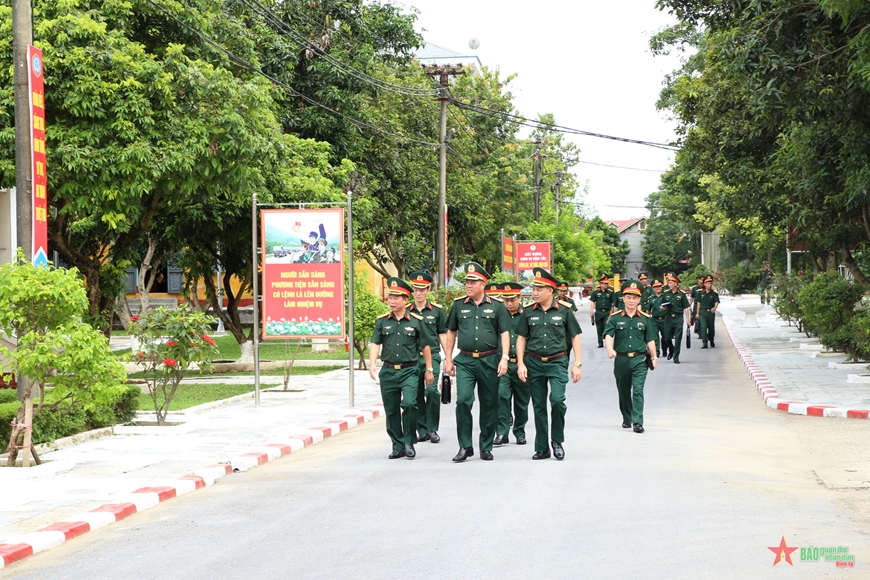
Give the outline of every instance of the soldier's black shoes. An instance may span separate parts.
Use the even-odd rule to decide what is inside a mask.
[[[562,460],[565,456],[565,452],[560,442],[551,441],[553,452],[553,456],[558,460]]]
[[[678,360],[674,360],[675,365],[676,364],[680,364],[680,361]]]
[[[526,445],[527,443],[527,441],[525,437],[517,437],[516,440],[517,445]]]
[[[480,455],[481,459],[489,461],[489,460],[493,460],[494,457],[491,451],[485,450],[481,450]]]
[[[671,360],[673,357],[673,352],[669,350],[669,351],[666,358],[668,359],[666,360]]]
[[[425,433],[423,434],[418,436],[417,438],[417,442],[422,442],[430,440],[430,435],[429,433]]]
[[[710,346],[713,348],[715,348],[715,344],[714,340],[711,339],[710,342]]]
[[[472,446],[467,448],[461,448],[457,454],[453,459],[454,462],[461,462],[474,455],[474,450]]]
[[[551,456],[549,449],[548,450],[540,451],[536,452],[532,457],[533,460],[538,460],[550,458]]]
[[[633,431],[636,433],[643,433],[644,431],[644,429],[642,425],[635,423],[633,427]]]
[[[431,443],[436,444],[440,442],[440,436],[436,433],[438,432],[432,432],[427,435],[429,435],[429,439]]]
[[[603,344],[599,344],[597,348],[604,348],[604,345]]]
[[[393,459],[400,458],[405,456],[405,451],[403,450],[395,450],[389,455],[389,459]]]
[[[631,428],[631,423],[627,421],[624,421],[622,424],[622,428]]]
[[[410,459],[414,459],[416,455],[416,453],[415,449],[413,445],[405,445],[404,453],[406,457]]]
[[[705,344],[703,345],[702,345],[701,349],[706,349],[709,347]]]
[[[503,445],[509,443],[509,437],[506,435],[496,435],[492,445],[497,446]]]

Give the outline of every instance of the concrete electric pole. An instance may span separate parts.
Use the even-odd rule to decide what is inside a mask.
[[[535,221],[540,221],[540,215],[541,189],[543,183],[542,168],[541,141],[535,141],[534,164],[534,185],[535,189],[534,206],[534,217]]]
[[[563,175],[561,170],[556,171],[556,181],[554,185],[555,212],[556,218],[556,222],[558,225],[560,212],[561,194],[562,177]]]

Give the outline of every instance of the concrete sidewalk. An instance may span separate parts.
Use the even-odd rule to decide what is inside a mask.
[[[212,484],[218,477],[251,468],[383,415],[379,387],[364,370],[355,372],[355,408],[348,408],[348,371],[336,370],[320,375],[292,377],[291,392],[261,392],[261,405],[255,408],[253,394],[236,397],[231,402],[217,406],[206,406],[169,416],[168,421],[184,421],[176,427],[115,427],[115,434],[42,454],[45,464],[27,469],[0,467],[0,567],[26,556],[58,544],[88,530],[105,525],[170,498]],[[252,382],[252,377],[234,377],[234,382]]]
[[[759,296],[722,296],[719,311],[724,317],[725,328],[758,389],[770,407],[792,413],[834,417],[868,418],[870,407],[870,374],[865,363],[846,363],[846,354],[825,352],[817,338],[809,338],[795,327],[779,319],[771,306],[767,305],[757,314],[758,328],[746,328],[742,325],[744,314],[736,308],[740,305],[760,304]]]

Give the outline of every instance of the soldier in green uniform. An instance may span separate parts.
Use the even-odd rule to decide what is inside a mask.
[[[413,301],[409,308],[410,312],[420,315],[427,326],[429,333],[433,373],[437,377],[440,371],[441,356],[440,354],[442,347],[446,346],[446,316],[441,305],[427,301],[433,278],[427,271],[415,271],[410,274],[413,297]],[[418,363],[417,408],[417,442],[430,441],[438,444],[441,438],[437,433],[440,421],[441,394],[437,380],[427,386],[425,382],[426,363],[421,355]]]
[[[590,316],[593,320],[597,330],[598,348],[603,348],[603,333],[606,322],[616,302],[613,291],[609,287],[609,279],[607,275],[602,274],[599,280],[599,288],[590,294]]]
[[[645,358],[648,351],[652,359],[653,369],[657,366],[657,357],[652,354],[655,350],[656,331],[649,315],[640,311],[638,307],[642,293],[639,282],[629,281],[623,290],[625,309],[617,312],[610,319],[605,330],[608,358],[615,358],[614,371],[619,397],[619,406],[623,419],[622,428],[633,427],[634,433],[644,433],[643,416],[644,398],[643,391],[648,369]]]
[[[534,305],[525,309],[517,324],[517,341],[516,345],[518,376],[522,382],[528,382],[534,411],[536,431],[534,460],[550,458],[550,445],[557,460],[564,459],[565,392],[568,379],[569,347],[574,352],[574,363],[571,369],[572,382],[578,382],[582,375],[580,327],[569,303],[556,301],[554,294],[557,281],[550,273],[542,269],[535,269],[532,284]],[[551,430],[548,425],[547,408],[548,397],[550,402]]]
[[[640,308],[647,312],[646,303],[649,299],[654,293],[653,287],[649,285],[648,281],[648,277],[646,273],[641,273],[639,276],[639,280],[642,285],[641,303]]]
[[[429,334],[421,315],[411,313],[406,307],[407,300],[411,293],[411,287],[403,279],[392,277],[388,279],[388,304],[391,312],[378,317],[370,343],[369,372],[373,380],[379,381],[385,411],[387,432],[391,439],[393,452],[389,455],[390,459],[405,457],[412,459],[417,455],[414,449],[417,399],[418,361],[421,351],[426,367],[424,382],[427,386],[434,381]],[[376,379],[375,372],[377,356],[384,362]]]
[[[568,296],[569,287],[567,281],[560,281],[557,286],[558,294],[557,300],[569,303],[573,312],[577,313],[578,309],[574,300]]]
[[[484,288],[485,295],[492,298],[497,300],[502,301],[501,290],[499,283],[487,283]]]
[[[452,461],[461,462],[474,454],[472,443],[472,407],[475,399],[474,390],[476,384],[480,401],[480,433],[479,440],[481,460],[493,460],[492,449],[497,420],[498,379],[507,372],[510,346],[510,316],[502,303],[484,295],[484,288],[489,276],[479,264],[473,262],[466,265],[465,298],[459,298],[453,304],[447,320],[448,331],[444,367],[445,372],[456,377],[456,411],[457,431],[460,449]],[[458,340],[459,355],[453,360],[453,349]]]
[[[653,289],[653,294],[648,300],[646,306],[643,311],[651,315],[652,320],[655,322],[656,330],[656,356],[659,356],[661,352],[660,346],[661,342],[661,338],[664,332],[665,318],[669,312],[667,308],[662,308],[662,302],[664,302],[664,296],[662,292],[662,282],[658,280],[654,280],[651,286]]]
[[[720,302],[718,293],[713,290],[713,277],[708,275],[705,279],[705,291],[697,295],[696,302],[698,305],[698,314],[700,322],[702,345],[702,349],[708,348],[708,340],[710,346],[715,348],[715,313]]]
[[[671,273],[668,283],[668,290],[664,292],[664,304],[669,304],[669,311],[666,315],[662,343],[662,351],[667,353],[667,360],[673,359],[676,364],[680,363],[679,359],[683,334],[683,328],[688,322],[686,314],[690,307],[686,294],[679,289],[680,279],[675,275]]]
[[[773,284],[773,273],[768,262],[764,262],[764,266],[760,273],[759,282],[759,291],[761,295],[761,300],[762,304],[769,304],[770,300],[771,288]]]
[[[511,413],[511,402],[513,398],[513,432],[518,445],[525,445],[527,441],[525,431],[525,427],[528,420],[528,408],[530,400],[529,385],[520,380],[517,374],[516,342],[517,338],[516,329],[517,323],[524,310],[520,303],[520,294],[523,288],[521,284],[514,282],[500,284],[503,302],[511,318],[510,347],[508,366],[508,372],[499,378],[498,403],[498,419],[494,444],[497,446],[509,443],[509,436]]]
[[[691,314],[689,324],[694,327],[696,319],[697,321],[697,309],[696,302],[698,294],[704,292],[705,288],[704,284],[705,276],[702,275],[697,278],[697,285],[691,288],[689,297],[691,308]],[[700,330],[697,328],[696,334],[700,337]]]

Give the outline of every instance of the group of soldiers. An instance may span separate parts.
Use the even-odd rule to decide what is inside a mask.
[[[474,456],[472,407],[475,400],[475,387],[480,401],[478,446],[482,460],[493,460],[493,447],[509,444],[511,429],[517,445],[527,445],[525,427],[529,420],[528,407],[531,400],[535,423],[534,460],[551,458],[564,459],[565,392],[569,376],[574,383],[582,377],[580,326],[575,315],[578,306],[567,296],[568,286],[541,268],[535,269],[531,287],[532,303],[524,307],[521,303],[522,285],[515,282],[489,283],[489,275],[479,263],[465,265],[465,296],[455,300],[447,316],[442,306],[427,300],[434,279],[425,271],[411,272],[409,281],[392,276],[387,282],[387,301],[391,311],[378,318],[370,343],[370,376],[379,381],[386,415],[386,428],[393,445],[389,458],[416,457],[415,442],[439,443],[441,393],[435,379],[441,370],[440,350],[444,352],[443,373],[455,377],[458,452],[452,461],[461,463]],[[696,311],[707,338],[713,347],[713,323],[719,295],[712,291],[712,277],[700,296],[693,290],[693,310],[675,275],[669,275],[667,294],[658,279],[649,287],[644,273],[638,279],[625,281],[619,293],[609,289],[609,278],[602,276],[598,290],[592,293],[590,314],[598,333],[598,345],[613,359],[623,427],[643,434],[643,387],[648,370],[655,369],[660,352],[678,364],[684,319]],[[375,364],[379,356],[383,364],[377,376]]]

